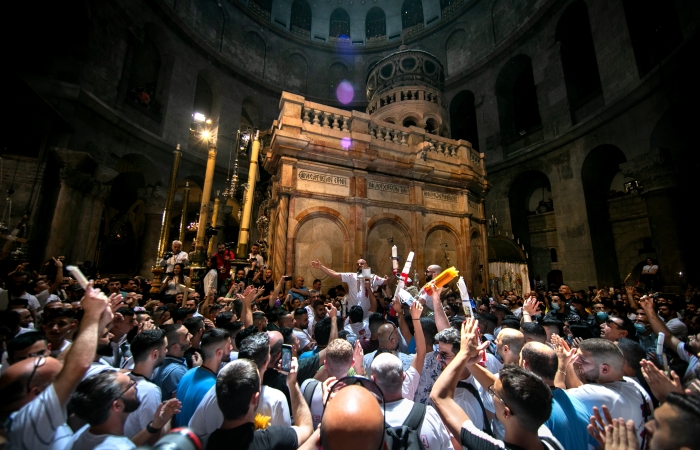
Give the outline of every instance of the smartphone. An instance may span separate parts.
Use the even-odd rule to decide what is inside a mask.
[[[285,275],[287,276],[283,276],[283,280],[286,281],[290,281],[292,280],[292,276],[291,276]]]
[[[291,370],[292,360],[292,346],[285,344],[282,347],[282,356],[281,358],[282,362],[281,367],[281,371],[288,374]]]

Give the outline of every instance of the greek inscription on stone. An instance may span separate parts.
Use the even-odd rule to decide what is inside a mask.
[[[428,198],[443,201],[457,203],[457,195],[453,194],[448,194],[439,192],[431,191],[423,191],[425,198]]]
[[[391,184],[373,181],[368,181],[368,189],[383,191],[407,195],[409,194],[409,190],[407,186]]]
[[[349,186],[349,179],[345,177],[330,175],[319,173],[303,171],[298,172],[298,176],[300,180],[309,181],[342,186]]]

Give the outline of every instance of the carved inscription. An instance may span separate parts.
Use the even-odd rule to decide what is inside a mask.
[[[368,181],[368,189],[391,192],[394,193],[407,195],[409,194],[409,190],[408,186],[399,185],[379,182],[375,181]]]
[[[428,198],[443,201],[457,203],[457,195],[453,194],[448,194],[439,192],[423,190],[424,198]]]
[[[343,186],[349,186],[349,179],[345,177],[336,176],[313,172],[303,171],[298,172],[298,176],[300,180],[329,184]]]

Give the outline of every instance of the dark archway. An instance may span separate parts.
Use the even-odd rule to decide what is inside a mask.
[[[558,270],[551,270],[547,275],[547,290],[551,286],[557,288],[563,284],[564,284],[562,271]]]
[[[193,113],[198,113],[203,114],[206,118],[210,119],[212,115],[213,92],[211,88],[205,79],[200,75],[198,75],[195,91],[195,96],[193,104]]]
[[[127,84],[127,89],[126,94],[129,101],[140,108],[150,111],[159,116],[160,114],[160,105],[158,97],[158,83],[161,67],[161,59],[160,54],[155,44],[149,36],[146,36],[142,42],[135,46],[133,51]]]
[[[630,37],[640,78],[642,78],[672,52],[683,40],[683,36],[675,6],[675,2],[671,1],[637,0],[623,0],[623,5]]]
[[[345,39],[349,40],[350,36],[350,18],[347,12],[342,8],[336,8],[331,15],[330,19],[330,23],[329,36],[331,37]]]
[[[524,251],[530,255],[527,262],[529,271],[532,275],[538,274],[542,275],[551,269],[551,259],[550,248],[544,246],[540,241],[533,244],[529,218],[533,213],[531,205],[532,197],[541,196],[546,199],[545,191],[551,191],[551,185],[548,177],[542,172],[535,170],[531,170],[522,173],[517,176],[511,185],[508,196],[512,232],[524,247]]]
[[[591,32],[589,18],[586,4],[581,0],[577,0],[566,8],[557,25],[555,38],[560,44],[561,60],[571,115],[573,124],[575,124],[604,105],[604,101],[596,55]]]
[[[456,140],[464,139],[470,142],[475,150],[479,150],[479,146],[477,122],[476,113],[474,103],[474,94],[470,91],[461,91],[453,98],[450,104],[450,115],[451,137]]]
[[[615,176],[620,170],[619,165],[627,161],[624,154],[618,147],[606,144],[594,148],[587,156],[583,163],[581,173],[587,212],[590,235],[598,284],[611,286],[620,284],[620,276],[614,237],[609,215],[608,202],[610,191],[610,186]]]
[[[372,7],[367,13],[365,21],[366,37],[367,42],[385,40],[386,36],[386,15],[382,8],[378,7]]]
[[[496,81],[496,93],[498,104],[499,118],[502,140],[506,154],[542,139],[542,126],[531,60],[526,55],[518,55],[511,59],[501,70]]]
[[[404,0],[401,10],[402,26],[402,31],[418,25],[422,26],[424,22],[423,8],[421,0]]]
[[[312,21],[312,12],[310,6],[306,0],[294,0],[291,10],[290,23],[290,31],[295,34],[308,38],[310,38]]]

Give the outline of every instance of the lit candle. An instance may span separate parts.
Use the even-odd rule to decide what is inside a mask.
[[[395,245],[393,246],[392,247],[392,257],[393,273],[396,274],[398,273],[398,263],[397,250],[397,246]]]
[[[494,219],[495,224],[497,224],[497,218]]]

